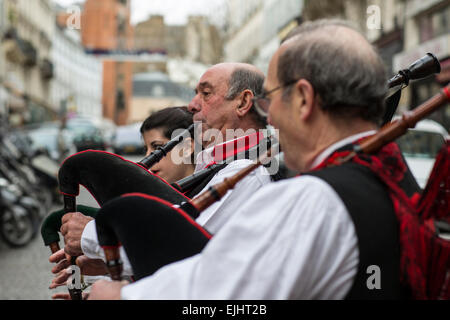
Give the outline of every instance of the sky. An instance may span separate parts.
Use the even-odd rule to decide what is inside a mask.
[[[132,24],[135,24],[148,18],[149,14],[160,14],[164,15],[166,24],[173,25],[180,25],[186,23],[188,14],[205,15],[209,16],[212,15],[216,17],[216,19],[220,19],[223,12],[219,9],[224,0],[132,0]],[[64,6],[79,2],[79,0],[52,0]]]

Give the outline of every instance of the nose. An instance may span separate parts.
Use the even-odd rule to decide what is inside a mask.
[[[201,111],[201,107],[199,102],[198,99],[198,95],[196,95],[191,101],[188,106],[188,111],[195,114],[196,113],[200,111]]]

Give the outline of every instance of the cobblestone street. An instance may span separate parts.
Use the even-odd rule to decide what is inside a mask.
[[[53,277],[51,271],[52,265],[48,261],[50,254],[49,248],[45,247],[39,232],[33,241],[25,247],[17,249],[9,248],[4,242],[0,241],[0,300],[46,300],[51,298],[52,294],[59,292],[67,292],[66,287],[61,287],[54,290],[49,290],[48,288]],[[81,188],[80,195],[76,200],[81,204],[97,206],[96,202],[85,189]]]

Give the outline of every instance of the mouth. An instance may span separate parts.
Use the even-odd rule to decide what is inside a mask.
[[[159,177],[159,174],[160,170],[154,170],[150,171],[155,175],[158,175]]]

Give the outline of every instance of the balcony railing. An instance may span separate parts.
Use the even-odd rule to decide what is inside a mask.
[[[19,37],[15,29],[11,28],[5,32],[2,41],[5,48],[5,54],[8,60],[14,63],[29,67],[35,66],[37,62],[37,51],[31,42],[23,39]]]
[[[53,78],[54,76],[54,66],[52,62],[48,59],[44,58],[40,63],[40,67],[42,78],[46,79],[44,80],[49,80]]]

